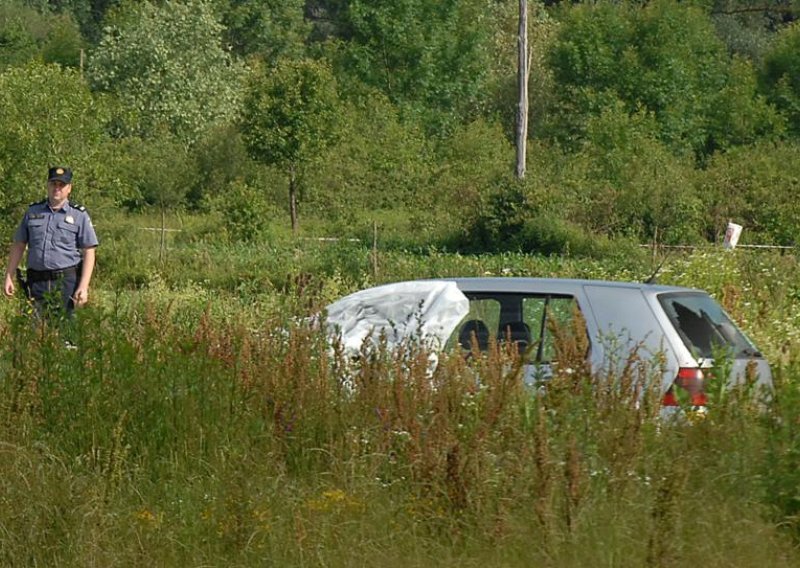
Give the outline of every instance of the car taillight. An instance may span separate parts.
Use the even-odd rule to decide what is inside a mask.
[[[706,407],[708,399],[705,392],[704,377],[703,371],[698,368],[679,368],[676,379],[673,384],[664,395],[662,402],[662,406],[680,406],[679,398],[685,398],[679,395],[684,392],[688,397],[689,404],[693,407]]]

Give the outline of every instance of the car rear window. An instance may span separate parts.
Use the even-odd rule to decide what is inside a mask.
[[[712,359],[716,355],[724,354],[737,358],[758,357],[762,356],[753,345],[726,314],[719,304],[706,294],[677,292],[659,295],[659,301],[682,340],[695,357]]]

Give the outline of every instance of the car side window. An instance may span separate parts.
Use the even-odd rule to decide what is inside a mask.
[[[482,298],[478,299],[470,300],[470,310],[465,320],[476,319],[484,322],[490,330],[497,330],[500,318],[501,304],[496,298]],[[493,338],[497,333],[492,333]]]
[[[470,302],[470,308],[468,314],[464,317],[454,333],[449,339],[448,344],[451,348],[458,344],[464,351],[470,351],[473,342],[477,341],[477,345],[480,350],[487,350],[489,341],[497,338],[496,330],[499,326],[501,306],[499,300],[492,298],[472,298]]]
[[[588,336],[584,319],[577,302],[574,298],[559,296],[544,296],[523,298],[523,311],[525,318],[532,332],[532,340],[537,347],[535,353],[531,353],[530,360],[542,363],[548,363],[558,359],[560,354],[566,347],[565,343],[572,345],[577,345],[579,349],[588,349]]]
[[[575,298],[566,296],[498,293],[494,294],[484,292],[470,296],[470,309],[448,342],[450,347],[457,345],[468,351],[476,340],[480,350],[486,350],[490,341],[512,341],[519,349],[521,354],[531,363],[549,363],[563,356],[565,344],[582,346],[584,353],[588,350],[588,336],[585,323]]]

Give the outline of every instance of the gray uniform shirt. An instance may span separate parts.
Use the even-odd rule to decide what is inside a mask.
[[[77,265],[81,260],[81,249],[96,247],[99,243],[89,216],[84,207],[68,202],[59,211],[53,211],[46,200],[30,205],[14,235],[14,242],[24,242],[28,244],[27,268],[38,270],[59,270]]]

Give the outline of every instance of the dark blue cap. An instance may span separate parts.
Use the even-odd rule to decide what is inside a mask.
[[[52,181],[56,180],[61,181],[67,184],[71,183],[72,176],[72,172],[69,168],[61,166],[56,166],[50,168],[48,172],[48,181]]]

